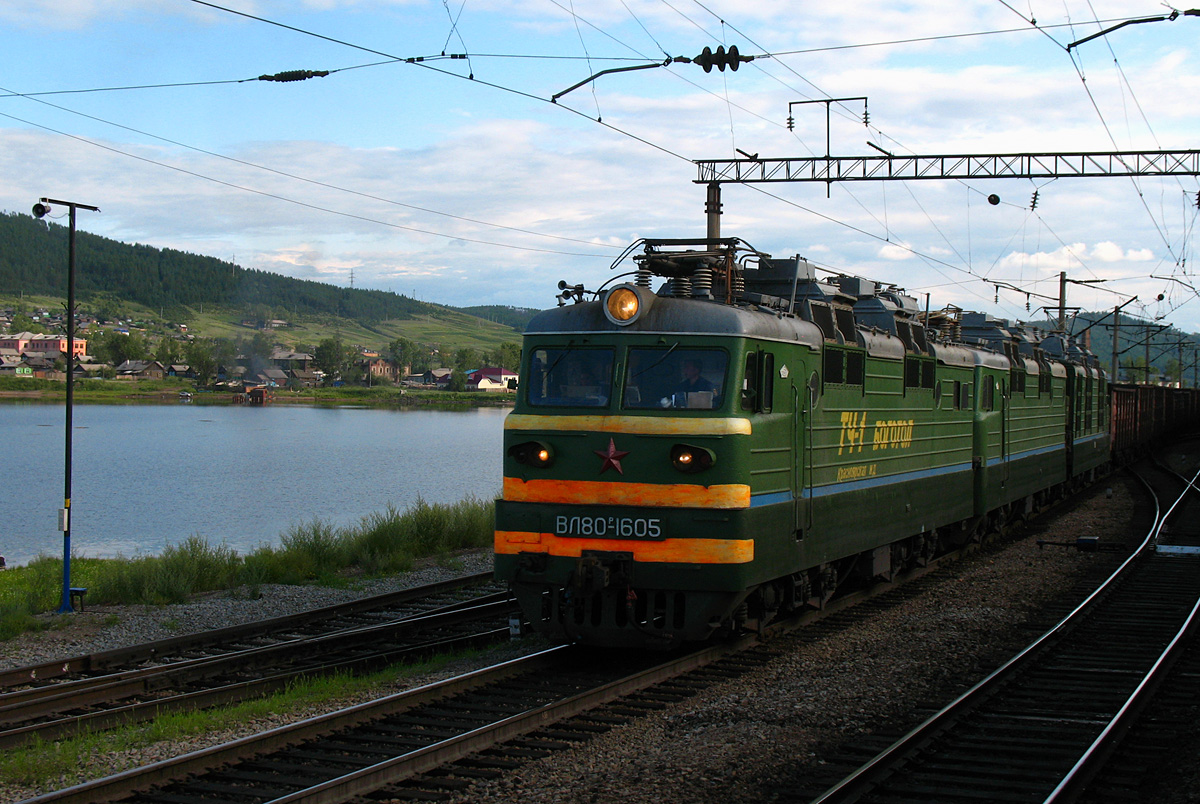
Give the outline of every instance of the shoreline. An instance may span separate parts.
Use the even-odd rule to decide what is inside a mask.
[[[389,393],[379,389],[308,389],[304,391],[274,390],[272,401],[261,408],[276,404],[291,405],[375,407],[382,408],[423,407],[512,407],[515,403],[514,395],[482,392],[450,392],[419,389],[399,389],[403,393]],[[73,395],[75,404],[159,404],[234,405],[235,391],[198,391],[182,386],[177,388],[139,391],[135,389],[76,390]],[[38,389],[34,390],[0,390],[0,404],[6,401],[25,401],[49,404],[65,404],[65,391]],[[179,394],[186,391],[194,396],[188,400],[179,400]]]

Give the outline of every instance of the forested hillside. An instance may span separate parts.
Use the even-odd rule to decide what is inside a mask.
[[[348,289],[241,267],[219,259],[174,250],[127,244],[83,232],[76,232],[77,292],[83,301],[98,294],[128,300],[153,309],[215,305],[237,308],[264,304],[290,316],[326,315],[355,320],[368,326],[384,320],[404,320],[420,315],[435,316],[446,309],[385,291]],[[26,214],[0,213],[0,294],[23,294],[64,297],[66,293],[69,230],[65,226],[36,219]]]

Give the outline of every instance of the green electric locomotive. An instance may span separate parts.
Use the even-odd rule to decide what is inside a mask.
[[[845,275],[821,280],[803,258],[773,259],[735,239],[638,241],[635,281],[592,294],[561,284],[563,305],[535,316],[526,329],[517,404],[505,422],[503,499],[496,504],[495,575],[510,584],[531,627],[555,637],[609,646],[669,646],[765,622],[781,611],[824,604],[848,578],[887,578],[1036,505],[1074,480],[1095,472],[1108,458],[1105,379],[1094,358],[1062,337],[1015,328],[989,316],[952,310],[926,315],[900,289]]]

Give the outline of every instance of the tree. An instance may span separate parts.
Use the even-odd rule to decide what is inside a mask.
[[[178,342],[169,336],[161,338],[154,352],[154,359],[166,367],[179,362],[182,355],[182,350]]]
[[[387,352],[390,359],[398,366],[409,372],[415,371],[415,367],[421,347],[415,342],[402,336],[390,342]]]
[[[108,330],[90,343],[92,353],[98,361],[110,363],[114,366],[118,366],[129,360],[145,360],[149,354],[149,347],[144,336],[137,332],[127,334],[113,330]]]
[[[1163,374],[1169,382],[1181,382],[1181,378],[1183,367],[1181,363],[1175,358],[1167,358]]]
[[[229,369],[233,367],[236,363],[238,351],[233,342],[228,339],[222,338],[216,338],[211,341],[211,350],[212,356],[216,363],[218,369],[224,368]]]
[[[198,339],[187,344],[184,349],[184,358],[195,376],[197,385],[202,386],[208,385],[216,374],[217,363],[212,346],[212,342],[206,342]]]
[[[23,332],[29,332],[37,334],[46,334],[46,328],[40,324],[33,321],[31,317],[23,312],[19,312],[13,316],[10,328],[11,333],[15,334]]]
[[[273,367],[270,356],[275,346],[272,336],[259,330],[251,338],[240,340],[239,347],[247,362],[247,368],[251,373],[256,374],[268,368]]]
[[[487,352],[485,359],[489,365],[513,371],[518,370],[520,364],[521,350],[517,344],[511,343],[504,343]]]
[[[1140,355],[1128,357],[1120,362],[1127,381],[1132,382],[1149,382],[1149,375],[1145,358]]]
[[[325,380],[328,385],[338,379],[346,379],[350,373],[350,369],[355,355],[354,350],[346,347],[339,338],[326,338],[319,343],[313,353],[315,366],[326,374]]]
[[[483,357],[479,351],[470,347],[464,347],[457,350],[454,356],[452,367],[457,370],[462,372],[473,370],[482,367]]]

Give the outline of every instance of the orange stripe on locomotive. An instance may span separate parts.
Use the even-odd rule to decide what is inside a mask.
[[[496,554],[515,555],[528,552],[543,553],[555,557],[580,558],[584,551],[614,551],[632,554],[634,561],[647,562],[698,564],[744,564],[754,561],[754,541],[704,538],[670,538],[659,541],[640,541],[621,539],[559,537],[549,533],[513,531],[495,531],[495,550]]]

